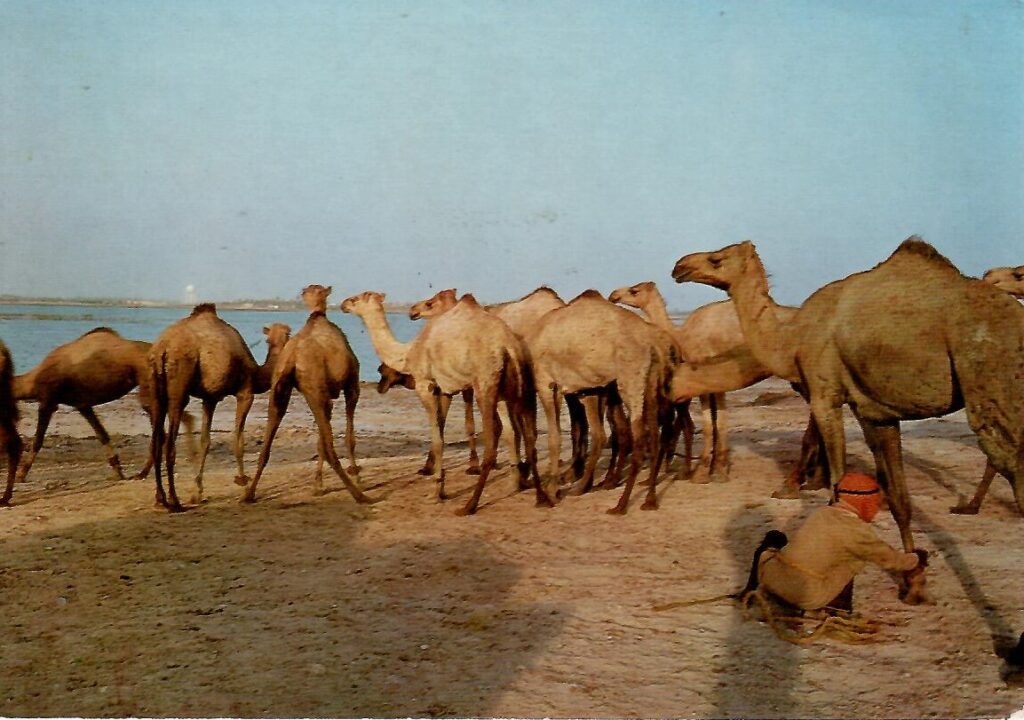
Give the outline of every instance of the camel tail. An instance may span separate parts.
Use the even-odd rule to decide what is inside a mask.
[[[149,359],[151,406],[150,412],[152,429],[151,444],[151,461],[155,469],[157,486],[160,487],[161,479],[161,455],[164,439],[164,422],[169,404],[166,377],[166,352],[158,349]]]

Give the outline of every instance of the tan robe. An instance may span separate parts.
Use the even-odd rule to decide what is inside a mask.
[[[812,513],[782,550],[767,550],[760,559],[759,581],[764,588],[792,604],[804,609],[823,608],[870,562],[889,570],[905,571],[917,566],[917,555],[895,550],[877,536],[868,523],[840,503],[822,508]]]

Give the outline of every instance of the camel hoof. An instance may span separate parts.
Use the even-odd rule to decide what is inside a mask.
[[[245,486],[249,484],[250,480],[247,476],[241,475],[239,476],[235,476],[233,480],[236,485],[241,486]]]
[[[800,498],[800,489],[786,485],[771,494],[771,497],[775,499],[791,500]]]
[[[481,471],[479,465],[470,465],[465,471],[467,475],[479,475]]]
[[[176,513],[181,513],[185,512],[185,508],[179,503],[174,503],[168,506],[168,512],[178,514]]]
[[[425,466],[417,471],[417,474],[423,476],[429,476],[433,474],[433,467]]]
[[[357,465],[353,464],[347,467],[347,472],[351,475],[358,475],[361,471],[362,467]]]
[[[698,484],[702,485],[711,483],[711,478],[707,473],[697,472],[688,479],[688,482],[692,484]]]
[[[200,505],[208,502],[208,499],[198,495],[192,495],[190,498],[190,503],[194,505]]]
[[[374,504],[379,501],[370,497],[360,493],[360,494],[354,496],[354,498],[358,504],[368,505]]]
[[[466,516],[473,515],[476,511],[475,507],[471,508],[467,506],[463,506],[455,510],[454,513],[457,516]]]
[[[727,483],[730,479],[728,470],[717,470],[711,474],[711,481],[717,483]]]
[[[972,515],[977,515],[979,511],[979,508],[966,504],[953,506],[948,509],[951,514]]]
[[[626,514],[626,507],[616,506],[607,510],[605,514],[613,515],[617,515],[621,516]]]
[[[140,473],[130,476],[129,480],[132,481],[144,480],[146,478],[146,474]]]
[[[621,481],[615,478],[606,478],[596,486],[600,489],[607,490],[611,490],[617,488]]]
[[[589,488],[584,484],[579,482],[574,484],[564,491],[564,496],[579,496],[585,494]]]
[[[5,506],[5,507],[10,505],[10,497],[3,497],[5,498],[0,498],[0,506]]]
[[[254,495],[246,494],[240,498],[239,503],[242,504],[251,504],[255,503],[256,499]]]
[[[650,500],[645,500],[640,509],[646,511],[657,510],[659,506],[656,499],[648,499]]]

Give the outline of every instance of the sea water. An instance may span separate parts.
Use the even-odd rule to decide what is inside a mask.
[[[11,352],[17,373],[26,372],[37,364],[53,349],[72,340],[97,327],[109,327],[126,338],[152,342],[171,323],[189,314],[191,308],[177,307],[140,307],[12,304],[0,306],[0,337]],[[262,328],[276,322],[288,324],[294,334],[303,326],[308,316],[306,311],[240,310],[218,309],[218,315],[237,329],[250,347],[257,362],[262,363],[267,351]],[[328,310],[328,318],[343,330],[360,363],[360,380],[376,381],[379,361],[362,320],[356,316],[343,313],[339,310]],[[405,313],[388,313],[388,320],[397,339],[404,342],[415,336],[424,323],[411,321]]]

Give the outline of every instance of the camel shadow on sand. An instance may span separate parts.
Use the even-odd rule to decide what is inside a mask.
[[[405,539],[385,545],[361,540],[368,515],[364,507],[329,500],[285,505],[266,500],[254,508],[216,502],[177,516],[144,509],[104,522],[89,522],[8,540],[0,580],[6,603],[3,657],[7,681],[0,708],[5,716],[273,716],[280,717],[493,715],[499,698],[558,635],[565,615],[557,605],[511,599],[521,571],[479,540],[430,542]]]

